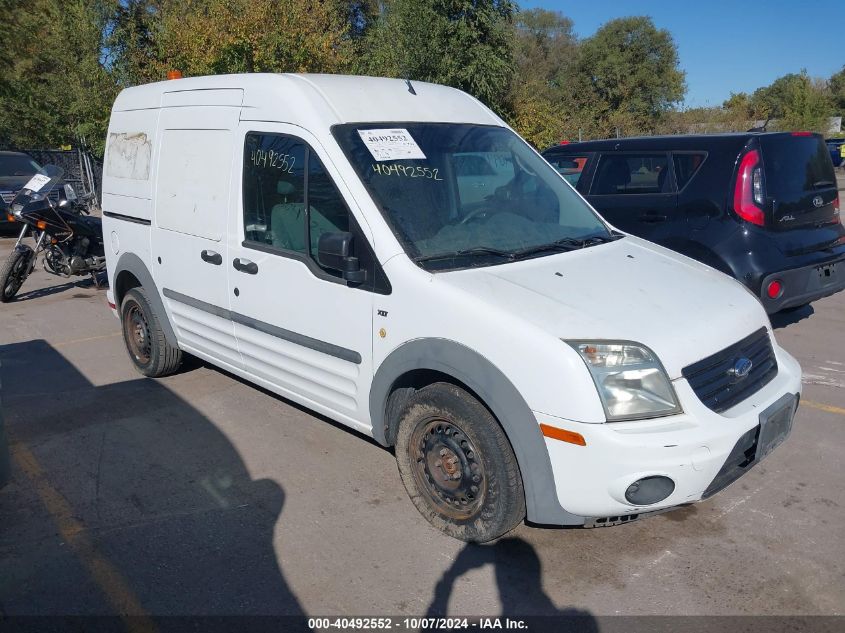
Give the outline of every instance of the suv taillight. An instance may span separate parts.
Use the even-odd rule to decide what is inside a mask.
[[[765,219],[764,212],[762,208],[764,199],[762,176],[762,166],[758,150],[751,150],[742,157],[737,176],[734,195],[734,210],[742,219],[763,227]]]
[[[838,194],[837,197],[834,199],[833,204],[834,212],[837,213],[840,211],[840,200]]]

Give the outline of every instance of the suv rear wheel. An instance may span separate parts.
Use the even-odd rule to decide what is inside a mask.
[[[526,516],[523,485],[515,455],[503,430],[491,413],[477,400],[461,388],[447,383],[435,383],[416,392],[408,398],[400,414],[396,445],[396,458],[402,480],[414,505],[432,525],[454,538],[472,542],[487,542],[513,529]]]
[[[159,320],[149,303],[146,292],[142,287],[135,287],[127,292],[121,304],[121,323],[125,345],[130,357],[138,371],[147,377],[161,377],[175,372],[182,363],[182,351],[167,342]]]

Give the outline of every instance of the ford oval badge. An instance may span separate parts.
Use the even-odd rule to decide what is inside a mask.
[[[727,372],[734,382],[737,382],[746,378],[749,374],[753,365],[752,361],[747,358],[743,357],[736,360],[731,368]]]

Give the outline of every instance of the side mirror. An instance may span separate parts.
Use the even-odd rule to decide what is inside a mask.
[[[353,235],[348,232],[331,232],[320,235],[318,242],[318,262],[325,268],[341,272],[344,279],[352,283],[363,283],[366,279],[366,270],[361,269],[358,258],[350,254],[353,250]]]

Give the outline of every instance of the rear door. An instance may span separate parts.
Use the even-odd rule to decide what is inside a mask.
[[[678,219],[676,193],[670,158],[668,152],[606,152],[599,156],[588,197],[589,202],[612,224],[622,230],[655,242],[660,242],[671,237],[675,230],[674,225]]]
[[[837,196],[837,185],[833,166],[828,149],[821,135],[799,132],[788,134],[763,135],[759,139],[764,169],[765,188],[769,211],[766,221],[769,227],[778,232],[837,223],[840,219],[834,203]]]

